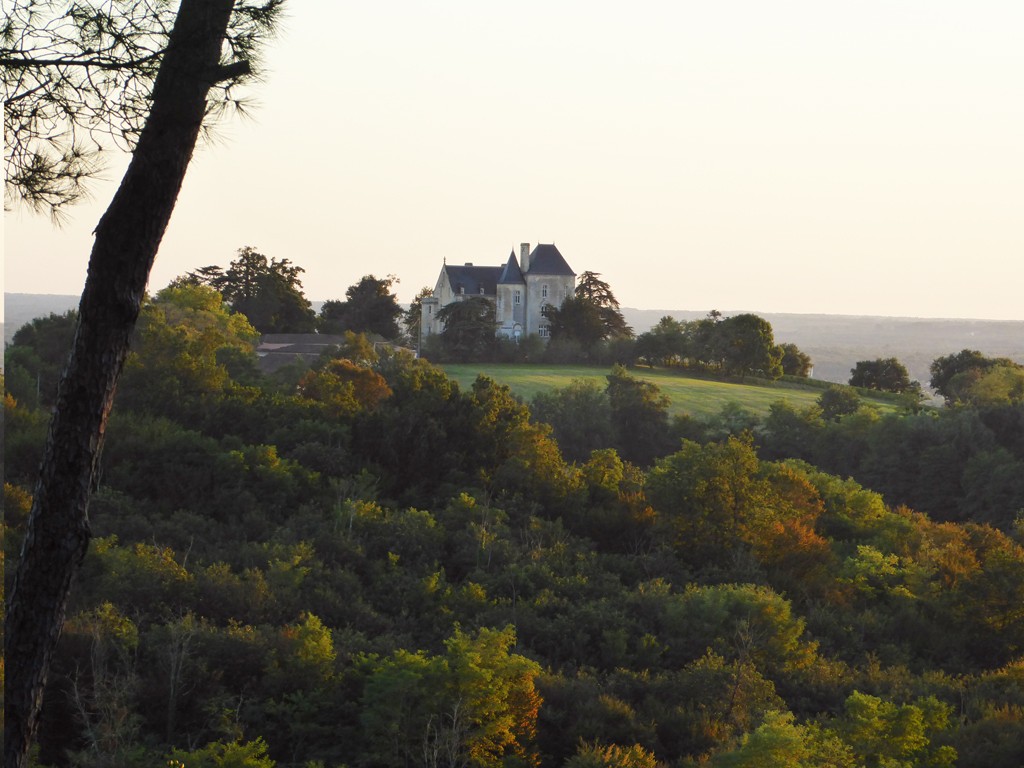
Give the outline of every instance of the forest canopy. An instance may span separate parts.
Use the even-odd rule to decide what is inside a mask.
[[[707,423],[668,418],[658,392],[620,367],[609,371],[605,386],[577,384],[526,404],[486,376],[464,390],[424,359],[352,341],[296,375],[262,375],[255,365],[256,330],[210,286],[180,283],[158,292],[144,307],[112,419],[90,515],[95,537],[78,578],[44,703],[37,763],[56,766],[231,765],[699,766],[1019,766],[1024,742],[1021,691],[1024,638],[1024,486],[1024,411],[1014,403],[881,416],[858,404],[830,414],[778,405],[763,422],[728,413]],[[5,531],[6,557],[16,560],[51,396],[32,374],[56,369],[71,323],[57,316],[32,323],[7,348]]]

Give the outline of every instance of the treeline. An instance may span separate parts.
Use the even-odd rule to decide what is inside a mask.
[[[941,412],[880,417],[868,410],[795,412],[779,405],[763,423],[731,408],[709,424],[669,417],[658,391],[618,367],[603,388],[577,384],[525,404],[484,376],[465,392],[429,363],[398,351],[379,354],[358,334],[312,366],[262,377],[253,360],[257,331],[211,287],[184,279],[163,290],[145,305],[115,406],[90,517],[95,538],[73,590],[69,618],[46,693],[37,764],[67,766],[418,766],[982,766],[1016,768],[1024,755],[1024,552],[1020,522],[1024,413],[1019,405],[952,407]],[[47,372],[59,369],[72,324],[54,316],[26,327],[7,350],[5,546],[16,557],[53,391]],[[893,503],[928,482],[947,508]],[[991,478],[994,492],[983,500],[966,477]],[[885,498],[863,481],[874,470]],[[920,480],[928,450],[934,475]]]
[[[559,306],[546,305],[542,313],[547,324],[547,339],[534,335],[518,340],[495,338],[494,305],[485,298],[473,297],[447,305],[437,316],[446,324],[442,333],[425,339],[422,351],[427,358],[439,362],[527,362],[644,365],[680,368],[727,377],[756,376],[775,380],[785,374],[807,378],[811,369],[811,359],[792,344],[776,345],[770,323],[751,313],[726,318],[714,310],[705,319],[689,322],[663,317],[655,327],[637,337],[624,319],[611,287],[594,272],[581,273],[575,292]]]

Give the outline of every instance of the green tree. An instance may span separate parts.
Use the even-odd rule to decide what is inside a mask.
[[[844,714],[836,724],[836,730],[852,748],[859,761],[869,768],[888,768],[892,766],[935,768],[951,768],[956,764],[957,752],[952,747],[933,745],[933,739],[948,729],[951,708],[933,697],[918,699],[915,703],[899,705],[874,696],[855,691],[846,699]]]
[[[726,356],[727,335],[722,330],[724,319],[721,313],[717,310],[711,310],[705,318],[694,322],[690,352],[695,363],[700,366],[716,370],[723,369]]]
[[[166,287],[144,306],[133,342],[135,350],[128,357],[121,386],[121,397],[126,407],[157,413],[182,413],[198,400],[224,392],[230,384],[232,373],[245,376],[253,370],[258,334],[243,314],[230,312],[219,293],[210,287],[180,282]]]
[[[914,391],[916,382],[911,382],[907,368],[896,358],[879,358],[879,359],[857,362],[851,372],[849,383],[852,386],[889,392],[902,393]]]
[[[437,318],[445,327],[440,335],[445,359],[461,362],[484,360],[489,357],[495,346],[495,333],[496,325],[494,304],[485,298],[474,296],[448,304],[437,313]]]
[[[68,108],[69,102],[88,102],[114,117],[107,125],[125,122],[141,127],[126,174],[96,229],[71,357],[63,375],[33,499],[26,541],[8,597],[6,617],[5,766],[15,768],[24,765],[37,726],[42,690],[61,628],[73,574],[85,553],[89,537],[87,510],[108,415],[155,255],[171,215],[204,120],[211,114],[210,89],[229,89],[253,74],[252,61],[260,38],[273,24],[280,0],[237,6],[230,0],[183,0],[174,17],[150,14],[153,4],[103,6],[114,9],[115,24],[92,24],[93,15],[67,12],[62,4],[26,3],[5,19],[4,49],[5,130],[9,103],[33,116],[17,140],[33,169],[20,188],[29,198],[48,188],[39,204],[53,206],[73,199],[82,168],[75,153],[75,125],[90,126],[95,110]],[[123,83],[91,91],[105,72],[132,69],[133,53],[109,30],[134,29],[155,66],[153,79],[143,78],[137,102],[146,105],[139,113],[120,99]],[[141,10],[141,19],[118,18],[124,8]],[[81,78],[65,78],[67,71],[82,72]],[[46,181],[55,174],[63,179],[54,185]],[[56,154],[46,155],[48,146],[56,146]],[[72,177],[71,193],[63,182]],[[101,61],[109,53],[116,61]]]
[[[781,359],[783,354],[774,342],[773,333],[770,323],[757,315],[749,314],[741,314],[726,319],[717,325],[717,332],[721,338],[721,348],[723,352],[723,367],[726,373],[743,377],[753,374],[774,379],[782,375]]]
[[[591,350],[600,342],[619,337],[631,337],[633,332],[624,319],[609,285],[600,279],[600,274],[588,271],[581,274],[578,280],[574,295],[566,299],[560,307],[550,304],[544,306],[543,313],[548,322],[552,341],[574,340],[582,346],[585,352]]]
[[[686,322],[676,320],[670,316],[663,316],[651,330],[642,334],[637,338],[636,353],[637,357],[645,360],[651,365],[660,365],[666,367],[681,364],[688,355],[689,347],[688,339],[690,331]]]
[[[782,352],[781,364],[784,375],[794,376],[804,378],[808,377],[813,366],[810,356],[803,352],[794,343],[784,343],[779,346]]]
[[[637,743],[628,747],[611,744],[606,746],[596,743],[581,743],[576,754],[564,763],[564,768],[658,768],[663,765],[656,759],[655,755]]]
[[[277,763],[267,755],[268,745],[261,737],[244,743],[240,739],[232,742],[219,741],[210,743],[201,748],[189,751],[175,750],[166,764],[167,768],[273,768]]]
[[[8,392],[24,405],[53,406],[61,371],[66,362],[78,317],[77,311],[71,310],[62,315],[52,314],[44,318],[37,318],[16,331],[10,344],[5,348],[5,383]]]
[[[985,368],[974,368],[963,371],[952,378],[947,386],[955,401],[963,402],[975,406],[987,406],[1016,405],[1024,402],[1024,366],[1009,361],[997,362]]]
[[[798,409],[786,401],[778,401],[771,404],[768,416],[764,419],[761,440],[765,457],[770,459],[793,458],[807,459],[813,454],[817,440],[824,426],[822,422],[820,407],[816,406],[804,409]]]
[[[615,364],[607,378],[608,383],[605,391],[609,400],[615,445],[624,459],[643,466],[650,464],[669,449],[668,410],[670,402],[655,384],[630,376],[624,367]]]
[[[744,735],[736,747],[716,754],[709,763],[714,768],[855,768],[856,764],[851,748],[844,744],[835,734],[817,727],[796,724],[792,713],[771,711],[765,715],[764,722],[752,732]]]
[[[432,767],[465,765],[477,767],[500,766],[508,757],[526,765],[536,764],[533,743],[540,700],[534,682],[541,669],[536,663],[511,652],[515,637],[510,627],[503,630],[483,629],[471,636],[458,630],[446,641],[444,655],[437,656],[401,651],[376,664],[365,686],[360,715],[368,758],[375,764],[400,767],[414,760]]]
[[[403,316],[403,321],[408,337],[413,345],[418,349],[421,338],[422,316],[422,300],[429,297],[433,294],[433,289],[429,286],[424,286],[416,294]]]
[[[227,270],[214,266],[205,267],[188,274],[189,279],[212,287],[219,291],[234,311],[244,314],[260,333],[311,333],[315,327],[315,314],[303,293],[300,277],[304,270],[285,259],[269,259],[251,246],[239,249],[237,258],[231,262]]]
[[[955,402],[959,394],[950,388],[954,378],[969,371],[984,371],[996,364],[998,360],[990,359],[977,350],[963,349],[959,353],[938,357],[930,364],[930,386],[949,403]]]
[[[824,391],[817,400],[818,406],[821,410],[821,417],[828,421],[838,421],[844,416],[855,413],[861,405],[860,397],[855,391],[847,387],[833,386]]]
[[[536,394],[529,407],[535,419],[551,425],[555,439],[568,460],[579,462],[586,461],[592,451],[609,447],[615,442],[609,398],[596,382],[584,379],[574,379],[568,386]]]
[[[380,279],[371,274],[362,277],[360,281],[346,290],[346,301],[329,300],[324,303],[317,324],[319,332],[337,334],[348,331],[378,335],[389,340],[395,339],[401,334],[397,320],[403,313],[391,288],[399,280],[393,275]]]

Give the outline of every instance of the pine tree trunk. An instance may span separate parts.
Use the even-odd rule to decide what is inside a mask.
[[[5,768],[23,768],[36,731],[48,669],[63,623],[71,581],[89,543],[88,505],[107,419],[155,256],[169,220],[195,146],[205,112],[209,88],[220,78],[220,56],[234,0],[182,0],[153,91],[151,110],[122,183],[96,229],[71,357],[60,384],[57,405],[52,418],[21,556],[9,596],[5,622]]]

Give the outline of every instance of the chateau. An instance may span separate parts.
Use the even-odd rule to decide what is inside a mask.
[[[543,307],[548,304],[559,306],[575,289],[575,274],[554,244],[538,244],[531,253],[529,243],[522,243],[518,261],[513,250],[504,266],[476,266],[471,263],[458,266],[444,264],[432,295],[422,300],[421,330],[422,338],[443,332],[443,323],[437,320],[437,313],[447,305],[474,296],[480,296],[495,303],[496,333],[500,336],[515,339],[534,334],[546,339],[549,335],[547,321],[542,314]]]

